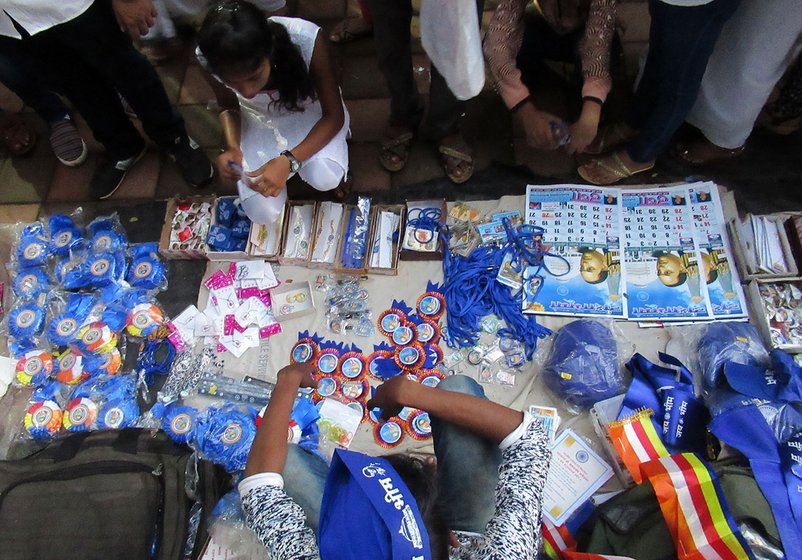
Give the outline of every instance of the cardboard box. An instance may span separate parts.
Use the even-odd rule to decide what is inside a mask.
[[[742,281],[746,282],[757,279],[777,281],[777,280],[794,279],[800,277],[796,262],[792,252],[784,225],[785,216],[777,215],[768,215],[767,217],[776,223],[783,255],[789,271],[785,273],[768,273],[757,268],[754,255],[755,251],[748,239],[741,235],[741,222],[737,219],[731,220],[727,225],[732,242],[733,251],[737,269]]]
[[[442,260],[444,255],[445,247],[445,242],[443,236],[438,232],[436,247],[434,251],[421,251],[411,250],[405,247],[405,242],[410,226],[410,211],[419,208],[440,208],[441,214],[439,219],[440,223],[445,224],[447,217],[447,205],[445,199],[437,199],[435,200],[426,200],[406,201],[406,209],[404,223],[404,227],[399,234],[400,236],[401,247],[399,256],[401,260],[409,260],[413,261],[428,260]]]
[[[284,283],[270,291],[271,300],[273,312],[277,321],[282,322],[299,317],[314,314],[316,309],[313,295],[310,283],[308,281],[293,283]]]
[[[298,265],[303,266],[307,265],[312,253],[313,238],[317,219],[318,205],[316,201],[305,200],[303,201],[290,201],[287,202],[284,214],[286,217],[282,234],[282,246],[278,258],[278,262],[283,265]],[[293,220],[293,207],[311,206],[313,207],[311,224],[308,224],[310,234],[305,258],[289,257],[285,256],[289,248],[288,245],[294,238],[289,229],[295,227]]]
[[[207,254],[208,261],[228,261],[245,260],[258,257],[252,257],[247,251],[248,243],[246,240],[246,249],[243,251],[218,251],[211,247],[208,247]],[[239,197],[233,196],[215,198],[212,210],[212,226],[219,226],[217,217],[219,201],[222,200],[235,200]],[[251,222],[251,230],[253,230],[253,225]]]
[[[211,212],[215,197],[211,196],[196,196],[194,197],[175,197],[168,200],[166,208],[165,217],[160,236],[159,245],[159,252],[165,258],[171,260],[188,260],[201,259],[206,260],[206,253],[208,249],[205,242],[208,231],[201,232],[203,241],[202,248],[198,250],[194,250],[178,247],[171,244],[170,239],[173,226],[173,220],[180,205],[201,204],[205,203],[209,204]],[[209,219],[209,223],[211,223],[212,216],[210,214]]]
[[[261,259],[276,262],[278,261],[282,245],[282,238],[284,230],[284,222],[286,218],[286,204],[275,224],[268,225],[252,223],[248,244],[247,252],[250,259]]]
[[[323,202],[318,205],[318,209],[315,222],[312,250],[310,257],[309,264],[309,268],[330,269],[335,268],[340,246],[347,205],[340,203],[330,203]],[[335,235],[338,239],[331,238],[322,232],[327,231],[331,224],[324,224],[323,221],[329,219],[326,213],[326,209],[329,204],[331,208],[339,207],[342,208],[342,214],[339,221],[335,226]],[[331,262],[320,260],[315,260],[315,254],[322,251],[322,253],[327,255],[332,249],[334,252],[334,258]]]
[[[366,267],[368,274],[397,275],[400,249],[401,245],[400,240],[400,235],[404,230],[406,211],[406,207],[402,204],[396,205],[374,205],[371,209],[371,226],[368,234],[369,238],[369,242],[367,250],[367,256]],[[373,253],[379,222],[381,212],[391,212],[399,216],[399,222],[398,235],[394,236],[392,243],[393,249],[390,268],[374,267],[370,265],[370,257]]]
[[[802,291],[802,281],[796,280],[790,281],[786,280],[782,281],[756,279],[749,282],[747,289],[747,296],[749,305],[751,309],[750,315],[751,321],[756,326],[763,336],[766,343],[770,348],[776,348],[792,354],[802,352],[802,344],[781,344],[774,341],[771,334],[771,329],[766,309],[760,291],[760,284],[793,284]]]

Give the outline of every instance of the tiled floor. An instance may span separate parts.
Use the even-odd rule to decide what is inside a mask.
[[[447,182],[434,145],[420,135],[414,142],[406,169],[391,175],[378,164],[378,144],[390,111],[386,85],[377,65],[372,39],[365,39],[333,48],[343,94],[352,119],[351,166],[357,192],[365,192],[387,200],[400,200],[414,192],[438,192],[454,198],[493,197],[521,192],[527,182],[579,182],[574,159],[562,153],[532,151],[515,135],[507,111],[488,83],[483,94],[466,103],[463,130],[475,153],[477,175],[465,185],[455,187]],[[34,113],[25,110],[24,117],[39,133],[39,144],[28,158],[0,158],[0,222],[29,218],[39,203],[42,214],[80,204],[89,208],[88,183],[102,150],[80,118],[78,124],[91,150],[89,159],[81,168],[67,168],[57,163],[49,149],[45,127]],[[782,138],[758,131],[750,141],[749,148],[740,161],[704,170],[705,175],[734,188],[741,207],[748,210],[802,208],[802,192],[799,181],[802,134]],[[220,129],[213,93],[194,58],[190,32],[171,59],[156,67],[171,101],[175,103],[187,123],[188,131],[213,157],[220,142]],[[185,184],[172,161],[153,150],[135,168],[108,204],[126,205],[138,201],[165,199],[180,194],[234,194],[235,187],[217,182],[199,192]],[[628,71],[632,75],[648,35],[648,18],[645,2],[624,2],[619,9]],[[296,14],[320,23],[326,30],[347,12],[355,13],[355,0],[297,0]],[[662,159],[652,176],[637,182],[665,182],[684,178],[694,171]],[[413,41],[415,75],[422,94],[428,92],[429,64],[418,39]],[[23,108],[14,95],[0,86],[0,106],[13,110]],[[291,196],[311,196],[315,192],[296,180],[290,183]],[[559,106],[564,96],[557,89],[549,97]],[[488,0],[483,20],[486,24],[495,2]],[[522,164],[532,172],[530,176],[512,168]],[[413,21],[413,34],[419,22]]]

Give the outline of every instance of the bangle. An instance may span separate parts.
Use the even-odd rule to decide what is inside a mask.
[[[600,107],[604,105],[604,100],[598,97],[594,96],[587,95],[582,97],[582,101],[585,102],[590,102],[598,104]]]
[[[520,108],[526,104],[531,101],[531,95],[526,97],[513,106],[510,110],[511,113],[516,113]]]

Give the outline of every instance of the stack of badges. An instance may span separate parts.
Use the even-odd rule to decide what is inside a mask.
[[[152,335],[164,323],[165,319],[164,314],[158,305],[151,303],[141,303],[130,309],[126,322],[126,329],[129,334],[136,337],[146,337]]]
[[[44,440],[52,438],[61,429],[62,423],[63,413],[60,407],[55,401],[48,400],[33,403],[27,410],[23,422],[26,431],[35,439],[40,440]]]
[[[18,362],[16,368],[16,380],[23,385],[41,386],[47,380],[53,371],[53,358],[49,353],[40,350],[37,350],[26,353]]]
[[[319,343],[323,340],[315,335],[310,335],[308,331],[300,332],[298,341],[293,347],[290,354],[290,359],[291,363],[308,363],[314,361],[320,349]]]
[[[98,413],[98,406],[92,399],[85,397],[72,399],[63,412],[63,425],[66,430],[73,432],[81,432],[93,429]]]

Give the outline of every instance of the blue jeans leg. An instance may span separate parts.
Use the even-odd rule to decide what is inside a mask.
[[[439,482],[438,493],[445,520],[450,529],[482,533],[495,510],[495,491],[498,480],[498,469],[501,463],[501,454],[497,444],[476,435],[464,429],[434,417],[431,419]],[[465,376],[458,375],[443,379],[437,389],[463,393],[486,399],[483,388],[473,379]]]
[[[307,518],[307,525],[316,533],[320,514],[323,492],[329,468],[328,464],[320,457],[294,444],[289,444],[287,460],[283,474],[286,493],[304,510]]]

